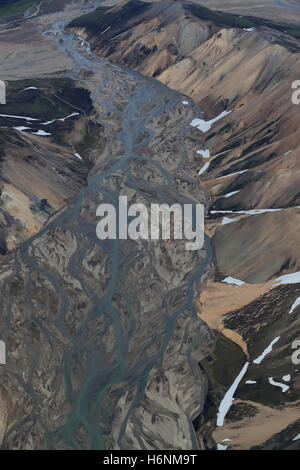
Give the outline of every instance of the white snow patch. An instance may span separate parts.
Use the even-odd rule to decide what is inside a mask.
[[[216,213],[225,214],[239,214],[254,215],[267,213],[272,212],[277,212],[285,210],[283,209],[279,208],[281,209],[259,209],[243,210],[239,211],[223,210],[218,211],[214,210],[211,211],[211,214],[218,214]],[[294,208],[299,208],[297,207],[296,207]]]
[[[285,209],[279,208],[275,209],[256,209],[245,211],[246,214],[251,214],[249,215],[256,214],[262,214],[272,212],[278,212],[283,210]]]
[[[200,175],[204,173],[208,168],[210,164],[208,161],[207,163],[205,163],[203,167],[199,170],[198,175]]]
[[[273,345],[277,343],[280,338],[280,336],[278,336],[270,343],[260,356],[253,361],[253,363],[258,364],[260,364],[265,357],[272,351]]]
[[[198,150],[196,153],[204,157],[205,158],[210,158],[210,151],[208,150]]]
[[[297,272],[288,274],[280,277],[275,280],[273,286],[275,283],[284,284],[293,284],[300,283],[300,271]]]
[[[297,306],[300,305],[300,296],[299,299],[298,297],[292,306],[289,312],[289,314],[293,313]]]
[[[286,385],[279,382],[277,382],[273,380],[273,377],[271,377],[268,379],[270,384],[281,388],[283,393],[285,393],[289,388],[290,387]]]
[[[217,426],[223,426],[225,417],[231,406],[234,400],[234,394],[237,389],[247,370],[250,362],[246,362],[241,371],[225,395],[220,405],[217,417]]]
[[[188,101],[184,100],[182,101],[181,101],[183,105],[187,105],[190,103]]]
[[[250,170],[247,169],[245,170],[244,170],[236,172],[226,175],[216,178],[217,179],[223,179],[225,178],[234,176],[245,173],[246,172]]]
[[[20,93],[28,90],[36,90],[39,88],[33,87],[28,87],[24,89],[19,91]]]
[[[227,225],[227,224],[236,222],[239,220],[229,218],[227,217],[223,217],[222,222],[221,226],[222,225]]]
[[[0,117],[5,117],[17,119],[23,119],[31,121],[37,121],[37,119],[29,117],[24,116],[12,115],[0,114]]]
[[[108,26],[105,30],[100,33],[99,36],[103,34],[109,30],[110,28],[111,30],[111,26]]]
[[[282,378],[285,382],[289,382],[291,380],[291,376],[292,375],[288,374],[282,377]]]
[[[65,120],[74,116],[76,116],[80,114],[77,112],[73,112],[75,113],[72,113],[64,118],[56,119],[59,121],[65,121]]]
[[[255,28],[253,27],[249,28],[243,28],[243,30],[250,32],[255,31]]]
[[[60,121],[64,122],[67,119],[71,118],[71,117],[79,115],[79,113],[77,112],[75,112],[69,115],[64,118],[55,119],[48,121],[44,123],[40,123],[43,125],[47,125],[51,124],[56,121]]]
[[[71,148],[73,148],[74,156],[81,160],[82,160],[82,158],[78,152],[77,153],[74,147]]]
[[[241,212],[236,212],[229,210],[219,211],[215,210],[211,210],[210,213],[213,214],[219,214],[217,213],[224,214],[234,214],[234,213],[238,214]]]
[[[31,133],[37,135],[42,136],[47,136],[52,134],[46,132],[42,130],[38,130],[37,132],[33,132]]]
[[[17,130],[19,131],[22,131],[30,129],[29,127],[21,126],[17,126],[13,128]]]
[[[217,444],[217,450],[227,450],[228,446],[223,445],[221,444]]]
[[[211,120],[207,121],[206,121],[203,119],[197,118],[193,120],[190,124],[192,127],[196,127],[204,133],[205,133],[210,130],[213,124],[224,117],[232,112],[232,110],[228,111],[224,111],[221,113],[215,118]]]
[[[228,198],[238,193],[239,193],[240,190],[236,190],[238,191],[235,191],[228,193],[223,196],[226,198]]]
[[[228,276],[229,277],[227,277],[223,280],[221,281],[224,283],[231,284],[239,286],[241,286],[245,284],[245,282],[241,280]]]
[[[249,384],[256,384],[257,382],[252,380],[248,380],[244,383]]]
[[[293,440],[294,441],[299,440],[300,438],[300,433],[294,437]]]

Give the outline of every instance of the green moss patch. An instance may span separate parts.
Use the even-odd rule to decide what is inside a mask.
[[[72,80],[68,79],[37,79],[35,80],[27,80],[8,82],[7,87],[7,105],[1,105],[1,114],[25,116],[44,121],[63,118],[75,112],[82,114],[89,114],[93,109],[89,91],[82,88],[77,88]],[[7,118],[0,118],[0,126],[7,126]],[[25,90],[29,87],[36,87],[37,89],[33,89]]]
[[[249,16],[242,16],[235,14],[228,13],[219,11],[213,11],[207,8],[200,5],[188,4],[187,8],[193,15],[203,20],[211,21],[218,25],[222,27],[237,28],[249,28],[262,26],[263,27],[267,27],[283,33],[286,33],[293,37],[297,39],[300,38],[300,27],[294,25],[282,23],[282,24],[269,21],[269,20],[261,18]]]

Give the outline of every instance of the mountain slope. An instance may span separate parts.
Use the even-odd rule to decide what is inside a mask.
[[[299,412],[299,374],[291,361],[291,346],[299,335],[299,322],[289,311],[299,295],[300,278],[295,273],[293,284],[273,283],[278,277],[300,271],[299,244],[299,157],[300,139],[298,109],[292,102],[292,81],[299,79],[300,63],[298,29],[268,20],[211,13],[187,3],[175,2],[171,3],[156,3],[120,27],[111,25],[106,20],[108,14],[121,14],[123,5],[101,13],[101,30],[92,32],[83,17],[70,24],[70,28],[90,41],[94,51],[112,61],[132,67],[183,93],[199,104],[205,118],[200,113],[193,122],[192,132],[184,138],[189,155],[194,156],[183,169],[196,176],[200,170],[200,181],[211,193],[211,205],[205,228],[212,238],[217,264],[215,280],[200,295],[199,314],[215,331],[221,333],[216,349],[207,362],[202,363],[210,383],[206,417],[197,423],[201,445],[210,448],[229,436],[237,422],[245,436],[240,441],[236,435],[229,447],[246,449],[272,442],[273,446],[298,447],[292,440],[296,433],[293,416]],[[215,432],[217,410],[223,396],[242,368],[242,361],[250,361],[246,378],[258,382],[255,387],[242,383],[236,395],[241,402],[235,412],[234,424],[230,426],[230,414],[222,427]],[[274,413],[274,437],[272,441],[272,424],[267,432],[255,433],[261,421],[264,426],[266,410],[264,406],[281,409],[281,417]],[[253,366],[253,362],[276,336],[280,338],[274,352],[266,360],[266,368]],[[225,374],[224,342],[231,349],[232,341],[239,346],[240,352],[233,352],[234,364]],[[285,394],[269,382],[270,377],[279,382],[288,374],[292,376]],[[269,318],[275,312],[277,319]],[[288,404],[294,400],[294,409]],[[247,434],[250,423],[252,431]],[[294,311],[299,311],[297,304]]]
[[[81,88],[76,88],[71,80],[50,79],[7,82],[7,105],[1,105],[0,124],[0,151],[1,155],[0,170],[1,193],[0,206],[1,249],[2,254],[12,250],[19,244],[38,232],[51,216],[65,205],[67,201],[74,197],[86,182],[90,165],[88,161],[84,161],[75,149],[74,144],[79,149],[85,139],[83,134],[93,109],[89,93]],[[74,104],[81,100],[80,109]]]

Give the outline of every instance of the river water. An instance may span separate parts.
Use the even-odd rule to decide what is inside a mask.
[[[83,81],[83,73],[91,72],[96,83],[91,97],[99,111],[98,121],[107,130],[109,150],[92,171],[87,184],[73,200],[35,236],[18,248],[11,259],[1,287],[3,322],[0,335],[6,342],[9,350],[13,344],[22,342],[22,325],[33,324],[42,338],[32,354],[25,353],[10,364],[8,350],[8,362],[5,372],[8,383],[14,379],[30,402],[24,416],[11,427],[4,440],[4,448],[23,442],[30,427],[37,440],[35,444],[46,448],[102,449],[109,448],[151,448],[151,440],[157,439],[154,448],[199,448],[192,421],[201,410],[204,398],[204,380],[197,365],[198,355],[193,354],[203,340],[208,328],[197,318],[195,305],[204,273],[210,275],[213,256],[209,238],[205,237],[205,248],[199,252],[190,253],[182,279],[174,281],[174,276],[180,277],[180,266],[171,279],[168,269],[159,271],[161,253],[146,246],[125,246],[119,240],[103,241],[97,239],[95,209],[100,200],[118,205],[118,178],[141,197],[151,191],[155,202],[197,203],[197,193],[204,193],[198,183],[184,182],[196,186],[194,192],[184,193],[173,174],[164,167],[164,162],[140,154],[140,149],[149,146],[156,135],[150,123],[158,123],[179,106],[183,97],[160,83],[125,68],[111,64],[79,46],[73,34],[64,30],[65,22],[60,18],[44,33],[53,37],[63,52],[73,58],[75,65],[71,78]],[[181,380],[172,387],[184,403],[175,404],[180,411],[176,420],[168,409],[165,423],[172,422],[171,429],[164,423],[158,437],[143,417],[148,412],[155,417],[154,404],[159,404],[159,398],[153,398],[152,382],[161,380],[170,387],[177,373]],[[91,252],[100,254],[99,286],[85,275],[88,263],[93,264]],[[143,165],[137,179],[133,169],[142,162],[145,168],[152,165],[159,179],[142,181]],[[184,127],[178,127],[177,140],[183,150],[176,169],[178,175],[183,169],[187,153],[183,139]],[[47,376],[47,364],[38,362],[48,347],[52,350],[49,356],[49,374],[63,374],[63,387]],[[149,284],[153,286],[148,303],[153,303],[153,296],[159,306],[147,318],[147,304],[143,306],[142,291],[148,292]],[[147,253],[148,273],[142,280],[134,272]],[[86,300],[80,315],[74,304],[77,288]],[[17,279],[23,287],[20,294],[12,294],[11,285]],[[66,240],[71,240],[76,249],[67,256]],[[62,275],[53,261],[60,265],[66,257],[66,265]],[[173,406],[172,389],[166,400],[166,408]],[[16,320],[18,308],[26,318],[18,324]],[[200,112],[189,99],[196,116]],[[56,410],[55,416],[49,417],[52,408]],[[40,385],[48,380],[51,385]],[[172,379],[166,379],[172,370]],[[53,311],[48,307],[51,299]],[[140,273],[147,273],[145,266]]]

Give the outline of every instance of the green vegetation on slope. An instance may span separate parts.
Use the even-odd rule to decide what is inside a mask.
[[[79,27],[77,28],[85,27],[89,33],[89,37],[92,37],[96,34],[109,27],[110,27],[110,33],[114,34],[114,30],[118,30],[118,33],[126,31],[129,27],[128,22],[132,21],[141,13],[147,9],[152,5],[137,0],[133,0],[126,4],[120,9],[117,10],[106,7],[99,7],[93,12],[82,16],[72,21],[69,25],[69,27]]]
[[[213,11],[207,8],[200,5],[189,4],[187,7],[193,15],[201,19],[214,22],[216,24],[223,27],[238,28],[248,28],[262,26],[277,30],[278,31],[287,33],[292,36],[299,40],[300,37],[300,27],[295,25],[287,24],[282,23],[282,24],[272,22],[268,20],[256,17],[246,16],[242,16],[234,14],[217,11]]]
[[[0,0],[0,19],[4,21],[6,20],[8,21],[21,18],[26,11],[32,8],[31,12],[29,13],[34,14],[37,6],[40,5],[39,14],[43,14],[50,13],[61,10],[72,0],[14,0]]]
[[[23,13],[28,9],[33,6],[33,5],[38,4],[38,0],[17,0],[13,3],[6,4],[4,1],[5,4],[4,4],[0,2],[0,18],[6,18],[10,19],[10,17],[16,16]]]
[[[8,82],[7,91],[7,105],[1,105],[1,114],[28,116],[34,118],[48,120],[63,118],[76,111],[78,112],[89,113],[92,109],[92,104],[89,92],[82,88],[77,88],[72,80],[65,78],[57,79],[37,79]],[[38,90],[32,90],[21,91],[29,87],[36,87]],[[6,118],[0,118],[0,124],[5,125]]]

